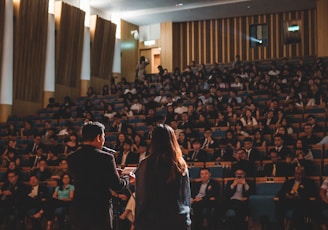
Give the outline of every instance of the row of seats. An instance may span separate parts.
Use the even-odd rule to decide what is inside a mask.
[[[211,172],[211,176],[214,178],[223,178],[230,177],[232,173],[231,172],[231,166],[235,163],[227,162],[189,162],[188,164],[189,176],[194,179],[199,177],[200,175],[200,170],[204,167],[209,168]],[[327,176],[328,176],[328,159],[315,159],[311,161],[311,163],[312,169],[308,170],[312,172],[312,176],[317,176],[321,178]],[[255,177],[261,177],[262,174],[263,176],[263,169],[265,165],[271,163],[271,161],[269,160],[265,160],[263,161],[255,161],[254,175],[258,175]]]

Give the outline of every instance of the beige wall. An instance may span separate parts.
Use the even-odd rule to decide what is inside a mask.
[[[317,0],[317,26],[318,30],[317,35],[318,33],[317,40],[317,53],[319,57],[328,56],[328,48],[327,44],[328,34],[328,0]]]
[[[6,122],[9,115],[10,116],[12,113],[12,106],[10,105],[4,104],[0,104],[0,122]]]

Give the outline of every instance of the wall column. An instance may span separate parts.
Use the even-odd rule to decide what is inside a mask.
[[[4,34],[3,53],[1,54],[3,58],[2,69],[0,77],[1,77],[0,108],[0,122],[6,122],[8,117],[12,114],[13,96],[13,0],[6,0],[5,3],[4,29]]]
[[[90,78],[91,80],[90,73],[91,75],[90,66],[90,54],[91,56],[90,49],[90,28],[88,27],[84,27],[83,53],[82,57],[82,61],[81,80],[81,88],[80,95],[82,96],[86,96],[87,90],[90,85]]]
[[[318,33],[317,39],[318,37],[317,44],[317,53],[318,57],[321,57],[328,56],[328,48],[327,44],[328,30],[327,24],[328,20],[328,13],[327,15],[328,9],[328,1],[326,0],[317,0],[317,35]]]
[[[45,108],[47,107],[49,98],[54,97],[55,89],[55,15],[49,12],[48,17],[48,23],[47,44],[46,62],[45,73],[44,90],[43,97],[43,107]]]

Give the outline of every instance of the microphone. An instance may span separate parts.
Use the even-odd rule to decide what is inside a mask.
[[[117,152],[113,149],[109,148],[105,146],[104,147],[103,145],[102,150],[106,152],[115,154]]]

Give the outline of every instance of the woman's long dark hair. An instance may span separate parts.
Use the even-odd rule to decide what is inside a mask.
[[[60,180],[58,182],[59,190],[62,191],[64,190],[64,186],[63,181],[64,176],[67,176],[65,175],[69,176],[70,180],[70,184],[71,182],[71,177],[69,173],[64,173],[60,178]]]
[[[150,152],[149,161],[152,163],[148,165],[151,169],[150,173],[155,176],[158,176],[165,180],[166,183],[169,183],[175,180],[177,176],[177,173],[184,175],[187,173],[187,164],[183,158],[182,153],[175,134],[173,130],[170,126],[164,124],[156,127],[153,132],[152,140],[150,146]]]

